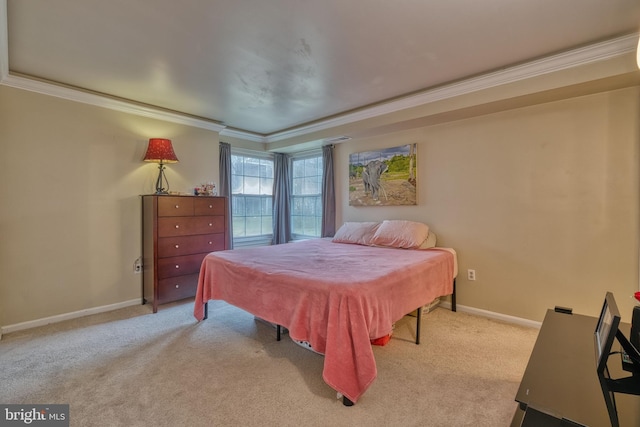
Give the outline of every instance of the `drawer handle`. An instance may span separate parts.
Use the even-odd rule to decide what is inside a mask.
[[[175,205],[175,208],[178,209],[179,209],[179,205]]]
[[[207,243],[210,245],[212,245],[212,242],[210,241]]]
[[[211,205],[209,205],[209,208],[211,209],[214,207]]]
[[[210,228],[212,225],[212,223],[209,223]]]
[[[179,229],[179,225],[178,224],[174,226],[176,227],[174,228]]]
[[[180,247],[179,246],[177,243],[175,246],[176,249]]]
[[[176,283],[175,288],[178,289],[179,287],[178,283],[177,285]]]
[[[175,268],[178,269],[181,267],[178,265],[176,265]]]

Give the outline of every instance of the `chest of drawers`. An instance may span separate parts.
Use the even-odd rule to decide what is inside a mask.
[[[200,268],[203,259],[208,253],[226,249],[228,229],[227,212],[227,199],[223,197],[146,195],[142,197],[143,261],[143,304],[148,302],[152,304],[154,313],[157,313],[158,305],[195,296]]]

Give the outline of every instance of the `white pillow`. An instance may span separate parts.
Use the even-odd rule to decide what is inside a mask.
[[[365,245],[371,245],[371,240],[373,237],[380,224],[379,222],[345,222],[338,230],[332,240],[332,242]]]
[[[427,239],[429,232],[429,227],[425,224],[417,222],[402,220],[385,220],[380,225],[374,235],[371,244],[379,246],[384,246],[397,248],[414,249],[419,247]]]
[[[435,247],[437,243],[437,237],[435,233],[434,233],[430,230],[427,238],[419,247],[419,249],[426,249]]]

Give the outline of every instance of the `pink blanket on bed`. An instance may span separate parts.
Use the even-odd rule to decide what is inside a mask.
[[[223,300],[266,320],[286,327],[293,339],[309,342],[313,348],[325,355],[323,374],[325,382],[355,403],[377,376],[377,369],[370,340],[389,334],[392,330],[392,324],[408,313],[440,296],[452,294],[454,264],[453,253],[435,248],[424,250],[407,250],[334,243],[329,239],[314,239],[289,244],[215,252],[207,255],[202,264],[193,314],[198,321],[204,318],[204,304],[211,299]]]

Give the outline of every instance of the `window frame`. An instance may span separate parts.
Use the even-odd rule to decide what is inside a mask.
[[[237,248],[253,246],[259,246],[270,245],[273,238],[273,223],[272,226],[268,233],[258,235],[246,236],[236,236],[236,232],[232,234],[233,238],[233,247]],[[270,153],[232,147],[231,154],[233,156],[263,160],[269,160],[272,164],[272,172],[273,170],[274,155]],[[269,215],[273,218],[273,187],[271,195],[245,195],[249,197],[254,196],[260,198],[270,198],[271,208]],[[234,227],[233,212],[234,205],[233,200],[234,196],[232,183],[231,193],[230,197],[232,201],[231,225],[232,231]],[[230,178],[233,184],[233,165],[230,172]],[[271,180],[275,179],[272,175]],[[246,176],[243,171],[243,177]]]
[[[309,239],[321,237],[323,191],[322,184],[324,171],[323,164],[323,157],[321,149],[317,149],[291,154],[289,159],[290,175],[290,186],[291,190],[290,199],[290,212],[289,217],[291,232],[291,239],[292,241]],[[320,172],[319,193],[313,196],[305,195],[296,196],[294,193],[294,162],[308,159],[317,157],[320,163],[319,172]],[[294,197],[314,197],[319,198],[320,214],[314,216],[319,219],[317,226],[317,235],[308,235],[294,232],[294,216],[300,216],[298,215],[294,215]]]

